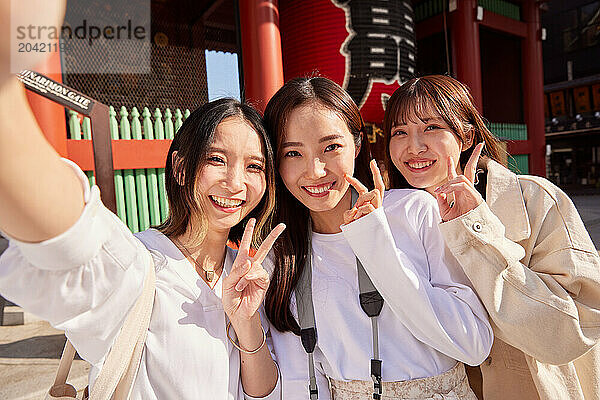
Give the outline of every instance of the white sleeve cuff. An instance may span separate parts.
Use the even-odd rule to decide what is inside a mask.
[[[370,231],[378,226],[388,226],[386,216],[383,207],[379,207],[372,212],[348,224],[341,225],[341,229],[347,239],[359,235],[364,238],[365,233]]]
[[[70,160],[64,159],[62,160],[72,167],[80,180],[84,194],[85,206],[79,219],[68,230],[53,238],[37,243],[27,243],[8,237],[12,243],[18,246],[23,256],[33,265],[40,269],[53,270],[66,270],[82,265],[94,257],[100,249],[103,243],[110,234],[104,224],[98,223],[98,215],[110,213],[101,203],[99,189],[95,186],[90,189],[88,179],[78,166]]]

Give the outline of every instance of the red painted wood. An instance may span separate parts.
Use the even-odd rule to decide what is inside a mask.
[[[483,19],[480,23],[481,25],[491,29],[519,37],[524,38],[527,36],[527,25],[523,22],[494,13],[484,9],[484,15]]]
[[[531,147],[529,162],[529,170],[531,174],[546,176],[545,141],[544,102],[543,77],[543,65],[541,35],[541,28],[539,8],[539,2],[535,0],[527,0],[522,3],[523,17],[527,27],[527,36],[522,43],[523,77],[524,118],[527,125],[528,137]]]
[[[66,143],[67,137],[64,107],[31,91],[27,90],[26,95],[27,99],[38,124],[47,140],[62,157],[67,156],[67,147]],[[56,72],[61,70],[60,56],[58,52],[52,52],[48,57],[34,68],[34,71],[41,73],[62,84],[62,75]]]
[[[242,34],[243,61],[245,100],[251,103],[258,109],[263,111],[272,95],[283,85],[283,68],[281,50],[281,38],[279,30],[279,13],[277,0],[239,0],[240,23]]]
[[[529,140],[524,140],[520,141],[507,141],[507,149],[508,153],[512,155],[523,154],[529,154],[531,151],[531,144]]]
[[[479,26],[476,18],[477,0],[463,0],[458,2],[458,6],[457,10],[451,13],[453,20],[452,38],[453,60],[454,71],[457,79],[469,87],[471,93],[476,107],[481,113],[483,110],[483,102],[480,53]]]
[[[114,169],[162,168],[164,168],[167,153],[172,140],[113,140],[112,143]],[[93,170],[94,165],[93,162],[92,145],[91,140],[67,140],[66,146],[68,158],[78,164],[83,171]]]
[[[421,21],[416,24],[416,36],[418,41],[422,39],[440,32],[443,32],[444,28],[443,19],[443,15],[439,14]],[[451,24],[453,20],[447,13],[446,22],[449,32],[452,28]]]

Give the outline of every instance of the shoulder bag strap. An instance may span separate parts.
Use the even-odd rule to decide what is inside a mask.
[[[311,400],[319,399],[314,369],[314,359],[313,354],[317,340],[316,327],[312,297],[312,245],[309,241],[309,248],[304,267],[295,291],[299,323],[301,330],[301,338],[304,349],[308,355],[309,367],[309,392]],[[384,303],[382,296],[375,287],[359,259],[356,258],[358,277],[360,305],[363,310],[371,319],[372,325],[372,332],[373,358],[370,366],[371,376],[374,382],[374,388],[373,399],[380,399],[382,391],[382,380],[381,376],[382,362],[379,358],[378,333],[377,317],[380,313]],[[350,188],[352,195],[352,207],[357,200],[358,194],[354,189]],[[310,233],[312,227],[308,227]]]
[[[90,394],[90,400],[128,399],[139,365],[150,321],[155,291],[155,269],[151,254],[148,251],[147,255],[150,259],[148,272],[147,272],[142,293],[130,311],[115,342],[110,350],[99,375],[95,382]]]
[[[382,362],[379,358],[378,331],[377,317],[380,315],[384,302],[383,298],[377,290],[365,270],[360,260],[356,257],[359,291],[359,298],[361,307],[366,314],[371,318],[372,328],[372,338],[373,356],[370,367],[371,377],[374,383],[374,388],[373,399],[380,399],[382,392]],[[355,204],[358,198],[358,193],[351,187],[352,197],[352,205]]]
[[[149,255],[151,262],[145,279],[143,288],[140,296],[129,313],[119,334],[108,355],[94,386],[90,399],[110,399],[114,392],[113,399],[124,399],[128,397],[139,366],[151,315],[155,289],[155,269],[151,254]],[[74,387],[66,383],[76,351],[71,342],[67,339],[59,364],[54,383],[45,399],[62,399],[75,398],[77,393]]]
[[[305,350],[308,355],[309,377],[309,395],[311,400],[318,400],[318,390],[316,382],[313,353],[316,346],[317,338],[314,311],[314,305],[312,299],[312,264],[311,260],[312,254],[312,250],[311,241],[309,240],[308,254],[307,254],[302,273],[299,280],[295,291],[297,308],[299,323],[301,330],[301,340]],[[309,232],[311,232],[311,225],[309,220]]]
[[[71,385],[66,383],[67,378],[70,371],[75,354],[76,351],[68,339],[67,338],[63,351],[59,364],[59,365],[54,382],[50,389],[46,395],[45,399],[50,400],[71,399],[76,398],[77,390]]]

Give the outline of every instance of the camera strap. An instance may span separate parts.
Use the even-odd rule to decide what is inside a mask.
[[[317,340],[317,335],[312,297],[312,244],[310,244],[304,267],[295,291],[299,323],[301,330],[301,341],[308,356],[309,370],[309,394],[311,400],[318,400],[318,394],[314,366],[314,359],[313,355]],[[356,258],[358,277],[360,305],[364,312],[371,318],[373,355],[370,365],[371,377],[374,383],[373,399],[381,399],[382,387],[382,362],[379,358],[378,329],[377,320],[383,306],[384,300],[375,287],[360,261]],[[356,202],[359,194],[351,187],[352,197],[352,207]]]

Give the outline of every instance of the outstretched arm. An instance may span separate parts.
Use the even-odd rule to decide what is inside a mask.
[[[80,183],[72,168],[61,162],[58,155],[42,135],[26,99],[23,87],[14,76],[9,75],[10,56],[9,51],[10,47],[8,34],[0,39],[0,205],[0,229],[14,238],[27,242],[39,242],[57,235],[67,230],[79,217],[83,209],[83,195]],[[33,4],[29,1],[21,7],[14,2],[11,7],[6,6],[9,2],[0,6],[0,23],[7,24],[11,17],[18,19],[23,14],[39,25],[52,26],[61,21],[64,13],[65,0],[48,2],[37,0]],[[14,62],[22,64],[23,68],[31,67],[41,60],[36,52]],[[31,15],[31,9],[39,10]]]
[[[39,242],[56,236],[65,231],[74,224],[82,212],[84,204],[81,185],[72,168],[66,165],[43,136],[26,99],[23,86],[16,78],[12,78],[0,89],[0,166],[0,230],[14,238],[26,242]]]

